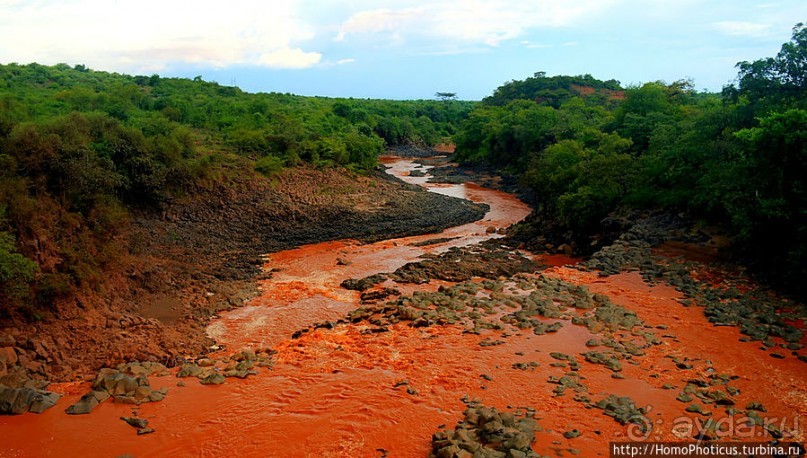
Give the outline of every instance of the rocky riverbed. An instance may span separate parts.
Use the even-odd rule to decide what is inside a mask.
[[[142,215],[127,232],[131,255],[122,256],[122,264],[107,272],[102,290],[79,292],[73,297],[53,302],[50,313],[33,322],[20,320],[0,322],[0,384],[13,387],[23,386],[28,379],[58,381],[79,380],[91,378],[98,369],[133,360],[157,360],[172,368],[188,356],[206,352],[213,343],[204,333],[211,316],[223,310],[241,306],[256,293],[255,276],[261,274],[262,255],[316,242],[346,238],[364,242],[434,232],[483,218],[487,206],[424,190],[378,170],[369,176],[351,174],[345,170],[288,169],[271,183],[243,177],[210,189],[200,189],[189,197],[172,202],[161,215]]]
[[[714,237],[686,222],[665,215],[632,221],[621,236],[586,261],[516,249],[502,238],[503,229],[527,215],[530,209],[509,196],[472,185],[429,184],[429,166],[390,158],[390,172],[448,195],[462,195],[490,203],[490,211],[479,221],[434,234],[374,242],[334,241],[273,253],[266,258],[258,296],[243,307],[221,312],[206,330],[216,345],[163,372],[158,366],[138,364],[104,369],[94,386],[61,384],[51,387],[65,408],[108,385],[127,399],[143,370],[158,369],[148,379],[150,393],[168,391],[160,402],[100,403],[79,427],[58,408],[19,417],[0,418],[0,428],[10,433],[0,452],[24,456],[63,453],[197,456],[219,454],[294,456],[608,456],[608,441],[643,440],[804,441],[805,430],[799,419],[807,415],[803,307],[757,287],[736,270],[703,256]],[[90,448],[80,439],[86,428],[104,428],[109,439]]]

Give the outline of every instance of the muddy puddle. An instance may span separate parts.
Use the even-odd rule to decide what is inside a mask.
[[[163,401],[138,406],[104,403],[89,415],[67,416],[63,410],[85,392],[87,384],[59,384],[50,388],[66,394],[57,406],[42,414],[0,418],[0,457],[72,456],[131,456],[424,457],[430,453],[432,433],[455,425],[470,400],[508,411],[534,411],[539,427],[533,447],[539,454],[553,456],[608,456],[607,442],[633,439],[686,440],[707,418],[728,418],[721,433],[734,439],[770,439],[763,427],[744,428],[743,415],[726,416],[728,404],[677,401],[693,379],[723,390],[730,383],[732,404],[745,414],[748,403],[759,402],[780,430],[801,437],[800,417],[807,415],[806,364],[793,357],[775,359],[758,349],[759,342],[741,342],[738,328],[711,326],[699,308],[680,305],[680,293],[667,286],[647,286],[636,272],[604,277],[563,265],[577,261],[560,255],[542,259],[549,267],[540,274],[523,273],[522,282],[538,281],[541,277],[585,286],[639,317],[643,324],[633,330],[653,334],[657,340],[637,356],[623,359],[619,373],[580,357],[605,335],[594,327],[572,323],[590,311],[570,308],[558,318],[535,318],[548,324],[560,322],[557,331],[543,334],[510,326],[473,333],[461,324],[415,327],[404,321],[381,327],[365,321],[312,330],[292,340],[291,335],[316,323],[339,320],[360,305],[359,292],[340,288],[341,281],[394,270],[423,256],[501,236],[497,231],[526,217],[531,209],[510,195],[472,185],[434,185],[414,170],[428,171],[411,160],[384,158],[392,174],[435,191],[490,204],[491,210],[481,221],[449,229],[441,233],[363,244],[348,240],[311,245],[269,255],[264,268],[272,274],[260,282],[260,295],[243,307],[224,313],[212,322],[207,332],[224,348],[212,356],[224,357],[245,348],[276,350],[274,366],[244,380],[230,378],[221,386],[203,386],[190,377],[181,388],[175,376],[150,377],[153,388],[168,387],[169,393]],[[610,395],[629,397],[644,410],[637,421],[621,424],[591,405]],[[156,433],[141,436],[118,418],[134,414],[149,420]],[[404,295],[452,287],[452,282],[433,281],[422,285],[393,285]],[[573,372],[573,382],[560,394],[557,381]],[[631,340],[632,331],[618,330],[604,337]],[[685,411],[693,402],[703,407],[699,413]],[[713,383],[717,375],[725,376],[728,383]],[[483,290],[478,295],[486,298],[498,293]],[[498,308],[496,319],[512,310]]]

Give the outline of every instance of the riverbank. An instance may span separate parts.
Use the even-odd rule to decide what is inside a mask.
[[[171,203],[160,215],[140,215],[123,236],[129,249],[119,256],[120,262],[107,271],[100,290],[83,292],[53,304],[52,311],[36,322],[10,321],[1,324],[0,383],[18,387],[28,379],[58,381],[85,380],[102,367],[112,367],[130,360],[158,361],[170,367],[187,358],[206,353],[213,342],[204,332],[211,317],[223,310],[241,306],[256,293],[255,278],[263,262],[260,255],[312,243],[347,238],[364,242],[438,231],[482,218],[488,207],[452,197],[427,192],[420,187],[407,184],[379,170],[367,176],[334,169],[293,168],[285,170],[270,181],[256,176],[242,176],[192,193]]]

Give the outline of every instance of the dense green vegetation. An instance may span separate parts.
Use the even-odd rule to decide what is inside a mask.
[[[622,90],[615,81],[600,82],[588,75],[577,77],[547,77],[540,72],[530,79],[504,84],[471,113],[455,136],[459,161],[488,164],[518,174],[526,186],[534,190],[538,211],[544,221],[551,221],[578,240],[579,247],[588,247],[588,237],[598,232],[601,219],[617,208],[660,209],[683,212],[730,230],[743,254],[772,279],[784,282],[803,295],[807,290],[802,280],[807,272],[807,138],[807,27],[798,23],[792,37],[775,57],[736,64],[739,71],[736,85],[727,85],[721,94],[697,93],[688,81],[650,83]]]
[[[479,104],[453,100],[454,93],[439,93],[436,101],[389,101],[303,97],[286,94],[247,94],[236,88],[203,81],[149,76],[129,76],[93,71],[83,66],[0,65],[0,315],[19,309],[35,315],[57,297],[100,285],[103,268],[126,253],[122,235],[134,212],[156,212],[170,200],[237,175],[271,176],[290,166],[344,167],[357,174],[372,169],[384,147],[406,144],[431,145],[453,136],[459,161],[493,166],[520,176],[525,187],[533,190],[538,214],[585,247],[605,216],[619,208],[672,210],[686,213],[731,230],[741,252],[770,275],[805,293],[802,277],[807,273],[807,201],[804,179],[807,174],[807,29],[799,23],[777,56],[738,64],[738,79],[719,94],[697,93],[688,81],[650,83],[622,89],[617,81],[600,81],[589,75],[548,77],[542,73],[503,85]]]
[[[55,297],[83,288],[98,287],[103,266],[119,258],[126,246],[119,242],[134,211],[157,212],[167,201],[234,176],[249,176],[255,171],[269,177],[288,166],[344,167],[358,174],[375,168],[377,156],[388,146],[405,144],[432,145],[449,137],[474,103],[451,100],[397,101],[316,98],[277,93],[248,95],[237,88],[202,81],[151,76],[131,76],[92,71],[83,66],[53,65],[0,65],[0,314],[20,307],[26,311],[49,306]]]

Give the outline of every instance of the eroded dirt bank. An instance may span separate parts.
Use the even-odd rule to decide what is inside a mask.
[[[152,388],[169,388],[164,400],[135,407],[107,401],[86,416],[68,417],[62,410],[86,391],[87,385],[64,384],[53,387],[66,395],[57,406],[41,414],[0,418],[0,426],[9,439],[0,444],[0,455],[177,456],[387,456],[394,457],[453,456],[482,447],[506,447],[510,456],[608,456],[608,441],[641,439],[804,440],[803,416],[807,413],[803,315],[799,306],[757,290],[733,273],[675,256],[687,245],[663,240],[656,224],[636,228],[586,263],[560,256],[535,255],[500,245],[498,230],[527,215],[530,209],[509,195],[472,186],[429,184],[437,190],[488,202],[493,210],[480,221],[434,234],[365,244],[340,240],[274,253],[267,258],[260,295],[241,308],[222,313],[207,329],[222,349],[195,362],[203,379],[216,367],[222,375],[237,363],[258,373],[229,377],[222,386],[202,386],[196,377],[176,378],[176,372],[150,377]],[[410,161],[391,160],[392,172],[402,176],[429,174]],[[119,416],[146,418],[156,433],[139,436]],[[262,356],[245,356],[244,347]],[[429,177],[411,176],[413,183]],[[182,371],[196,371],[190,363]]]
[[[235,177],[172,202],[162,215],[144,215],[132,223],[126,234],[127,253],[119,253],[119,263],[106,272],[103,285],[98,291],[84,291],[68,299],[54,300],[49,311],[36,321],[0,321],[0,383],[16,387],[27,378],[63,381],[91,378],[99,368],[133,360],[156,360],[171,366],[184,358],[205,352],[213,342],[205,335],[205,327],[215,312],[241,305],[256,293],[254,278],[263,262],[260,255],[319,241],[347,238],[369,241],[437,231],[482,218],[488,207],[432,193],[379,172],[371,176],[352,175],[345,171],[289,168],[270,181],[252,176]]]

